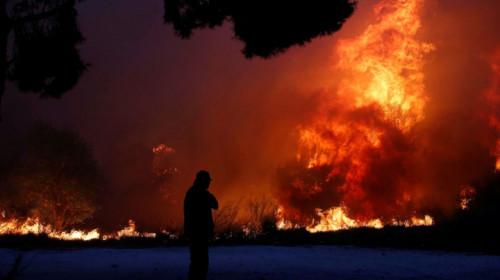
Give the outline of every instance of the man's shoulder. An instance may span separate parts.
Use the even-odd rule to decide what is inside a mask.
[[[196,187],[193,187],[195,186],[189,188],[186,194],[186,196],[202,196],[209,192],[208,191],[204,189]]]

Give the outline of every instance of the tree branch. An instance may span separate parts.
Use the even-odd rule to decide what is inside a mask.
[[[18,270],[20,264],[22,259],[23,254],[19,254],[15,261],[13,266],[6,277],[2,279],[4,279],[9,280],[14,279],[17,275],[19,271]]]
[[[53,9],[48,11],[43,12],[36,14],[28,15],[20,18],[14,19],[12,19],[12,25],[21,25],[30,22],[42,20],[48,18],[57,14],[69,6],[71,6],[74,4],[74,0],[72,0],[60,5]]]

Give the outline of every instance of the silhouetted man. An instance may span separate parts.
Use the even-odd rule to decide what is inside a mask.
[[[208,244],[210,239],[214,234],[214,225],[212,215],[212,209],[218,210],[218,203],[216,199],[208,190],[211,180],[209,173],[206,171],[199,171],[191,188],[187,192],[184,203],[184,231],[189,240],[190,252],[190,260],[189,279],[206,279],[208,268],[209,259],[208,254]]]

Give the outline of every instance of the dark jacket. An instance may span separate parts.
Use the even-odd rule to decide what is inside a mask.
[[[215,197],[206,189],[200,186],[195,185],[188,190],[184,201],[184,231],[188,238],[204,238],[202,239],[208,238],[213,235],[214,228],[214,224],[212,216],[212,209],[218,210],[218,203]]]

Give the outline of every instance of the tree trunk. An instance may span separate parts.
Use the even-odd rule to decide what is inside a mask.
[[[6,8],[6,4],[7,0],[0,0],[0,123],[2,119],[1,116],[2,100],[5,90],[6,77],[7,69],[7,51],[8,35],[11,27],[9,17],[8,19]]]

